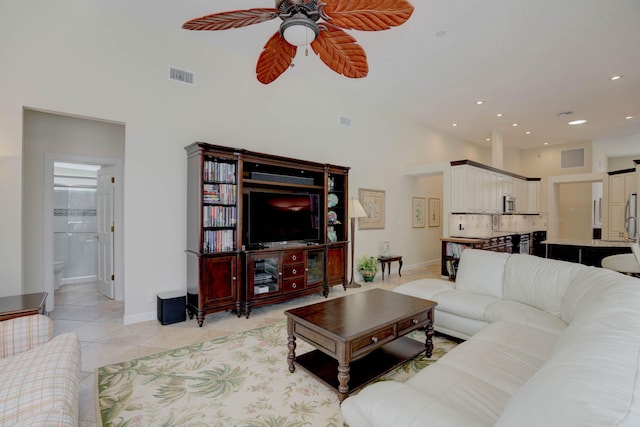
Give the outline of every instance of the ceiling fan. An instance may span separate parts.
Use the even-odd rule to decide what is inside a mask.
[[[336,72],[350,78],[362,78],[368,74],[368,65],[365,51],[344,29],[352,29],[364,31],[378,31],[401,25],[408,20],[414,9],[407,0],[275,0],[276,8],[257,8],[224,12],[212,14],[190,20],[183,24],[182,29],[215,31],[242,27],[271,20],[279,17],[282,21],[279,30],[267,41],[260,56],[256,67],[257,79],[264,84],[269,84],[279,77],[291,64],[299,46],[311,45],[313,50],[327,66]]]

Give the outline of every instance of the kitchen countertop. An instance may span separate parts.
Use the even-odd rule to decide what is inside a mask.
[[[468,240],[484,240],[499,237],[511,236],[516,235],[527,234],[532,233],[538,231],[545,231],[543,230],[534,230],[528,231],[522,230],[524,231],[490,231],[482,233],[483,232],[458,233],[442,239],[443,240],[451,239]]]
[[[613,241],[593,239],[582,239],[560,238],[554,239],[548,239],[541,242],[542,244],[555,245],[575,246],[588,247],[630,247],[633,242],[631,241]]]

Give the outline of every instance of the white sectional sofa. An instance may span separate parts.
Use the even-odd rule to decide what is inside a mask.
[[[75,333],[62,334],[52,339],[53,325],[51,319],[42,315],[33,315],[8,320],[0,322],[0,426],[78,426],[78,393],[80,369],[80,343]]]
[[[342,410],[346,423],[351,427],[376,426],[436,426],[440,427],[481,426],[524,427],[640,426],[640,280],[609,270],[531,256],[469,249],[462,253],[456,283],[435,279],[418,280],[399,286],[395,291],[436,301],[435,330],[467,340],[405,382],[380,381],[365,388],[342,403]]]

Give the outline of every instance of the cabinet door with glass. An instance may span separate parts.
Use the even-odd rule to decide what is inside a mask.
[[[247,278],[247,295],[249,299],[271,296],[281,293],[282,279],[281,254],[277,253],[263,254],[256,253],[250,255],[248,259]]]
[[[324,257],[325,255],[324,250],[311,250],[307,252],[305,274],[306,272],[306,279],[305,283],[306,287],[312,287],[323,283],[325,278],[325,272]]]

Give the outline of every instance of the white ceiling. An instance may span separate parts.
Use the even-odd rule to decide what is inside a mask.
[[[485,144],[494,129],[502,134],[505,147],[528,148],[592,140],[602,147],[609,157],[640,155],[640,0],[411,0],[416,10],[405,25],[381,32],[348,31],[367,52],[370,73],[365,79],[348,79],[332,72],[311,52],[306,58],[300,48],[294,67],[279,77],[278,83],[292,73],[306,76],[318,85],[325,85],[419,121],[433,128],[475,143]],[[186,20],[212,13],[232,10],[275,6],[272,0],[101,0],[104,4],[149,23],[160,25],[171,31],[183,31],[180,27]],[[217,32],[191,32],[192,36],[257,60],[266,41],[278,29],[279,19],[247,27]],[[578,126],[568,126],[567,121],[584,118],[589,122]],[[623,75],[617,82],[609,80],[613,75]],[[558,116],[563,112],[574,112],[567,117]]]

